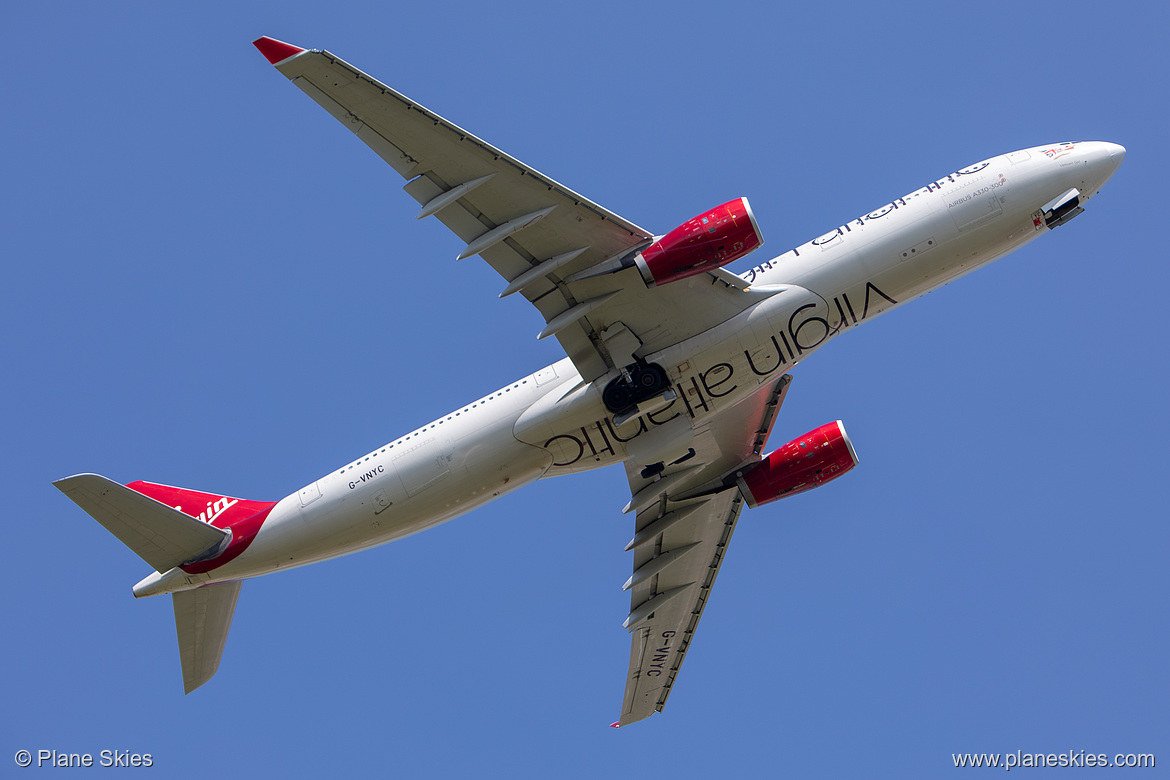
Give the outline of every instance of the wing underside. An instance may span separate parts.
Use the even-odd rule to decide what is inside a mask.
[[[418,217],[435,216],[465,244],[457,259],[478,254],[507,281],[501,294],[520,293],[538,309],[546,322],[538,337],[555,336],[587,382],[731,318],[758,299],[742,290],[743,284],[722,269],[659,287],[648,288],[635,267],[581,278],[651,244],[655,235],[597,204],[489,144],[327,52],[302,50],[282,43],[276,68],[376,153],[407,181],[404,190],[421,205]],[[256,44],[263,52],[279,43],[262,38]],[[596,157],[598,151],[578,149],[576,153]],[[526,109],[520,100],[515,100],[517,113]]]
[[[666,520],[672,523],[642,554],[635,549],[636,560],[643,557],[647,559],[637,571],[661,561],[666,554],[674,560],[661,573],[650,575],[655,581],[634,587],[630,625],[632,637],[627,681],[619,725],[625,725],[645,718],[663,708],[696,630],[743,505],[737,489],[733,487],[717,495],[690,504],[673,507]],[[656,507],[639,514],[638,525],[643,528],[662,520]]]
[[[744,504],[739,490],[724,478],[759,457],[792,379],[787,375],[721,415],[707,429],[697,431],[683,459],[650,479],[642,476],[643,463],[627,463],[627,472],[634,498],[630,506],[636,510],[636,533],[627,548],[633,551],[633,573],[625,588],[631,591],[631,611],[625,623],[632,635],[630,658],[619,726],[635,722],[663,709],[694,636]]]

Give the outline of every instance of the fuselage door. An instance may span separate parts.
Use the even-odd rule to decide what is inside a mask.
[[[540,386],[557,378],[557,373],[554,365],[550,365],[538,371],[534,375],[534,379],[537,386]]]
[[[302,508],[304,508],[322,496],[317,481],[299,490],[299,496]]]

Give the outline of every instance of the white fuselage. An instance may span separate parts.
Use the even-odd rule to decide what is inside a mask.
[[[347,554],[409,535],[462,514],[536,479],[619,463],[630,457],[628,443],[662,425],[695,427],[754,394],[768,391],[781,375],[836,336],[1006,254],[1048,231],[1040,208],[1074,187],[1082,204],[1094,195],[1119,166],[1124,150],[1112,143],[1090,142],[1034,148],[1001,156],[955,172],[744,273],[758,302],[725,323],[645,358],[666,368],[678,398],[668,406],[616,426],[599,391],[610,377],[584,384],[567,358],[424,426],[327,475],[277,503],[252,544],[234,560],[205,574],[188,575],[178,569],[148,578],[135,589],[138,595],[177,591],[216,582],[241,579]]]

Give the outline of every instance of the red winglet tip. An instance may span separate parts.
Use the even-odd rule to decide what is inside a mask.
[[[293,56],[305,51],[305,49],[264,36],[253,41],[254,46],[268,59],[271,64],[275,65]]]
[[[612,728],[620,728],[620,721],[610,724],[611,729]]]

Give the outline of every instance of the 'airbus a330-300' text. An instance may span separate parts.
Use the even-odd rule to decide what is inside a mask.
[[[379,545],[441,523],[538,479],[621,463],[628,477],[632,518],[630,608],[624,624],[632,638],[619,726],[662,710],[696,630],[741,510],[815,488],[848,472],[859,462],[841,421],[831,422],[765,454],[765,446],[798,363],[840,335],[1028,243],[1074,218],[1119,168],[1125,148],[1106,142],[1061,143],[1014,151],[955,171],[737,276],[724,267],[760,247],[763,237],[746,197],[719,205],[661,236],[644,229],[552,180],[330,54],[261,37],[255,44],[280,73],[345,126],[407,181],[403,189],[419,204],[418,218],[436,217],[465,244],[458,258],[478,255],[505,279],[501,297],[518,293],[535,305],[545,322],[537,338],[556,337],[567,357],[355,460],[276,502],[259,502],[144,482],[123,485],[92,473],[62,479],[55,484],[156,570],[134,587],[136,597],[172,593],[185,691],[206,683],[218,668],[242,580]]]

